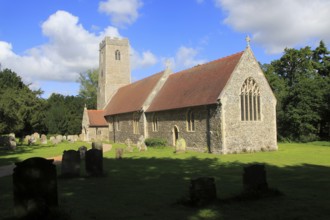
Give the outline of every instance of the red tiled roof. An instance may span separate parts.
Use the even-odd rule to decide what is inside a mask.
[[[105,109],[105,115],[112,115],[126,113],[131,112],[140,111],[144,103],[153,89],[164,73],[163,71],[158,73],[144,79],[140,80],[136,82],[120,88],[117,92],[112,98]]]
[[[152,112],[173,109],[211,104],[215,104],[221,92],[225,86],[229,78],[244,52],[241,52],[205,64],[196,66],[192,68],[176,73],[170,76],[162,88],[156,96],[147,110],[147,112]]]
[[[89,119],[90,126],[107,126],[107,122],[104,117],[104,110],[87,110],[88,115]]]

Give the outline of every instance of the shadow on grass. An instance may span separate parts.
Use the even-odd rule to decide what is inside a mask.
[[[199,219],[327,219],[330,214],[329,208],[330,204],[330,190],[329,167],[306,164],[299,166],[278,167],[266,164],[267,176],[269,186],[279,190],[285,195],[280,197],[274,197],[251,201],[236,201],[225,203],[215,203],[208,206],[197,208],[191,208],[180,205],[176,202],[188,194],[190,179],[202,176],[212,176],[216,178],[217,194],[219,199],[226,199],[239,194],[242,190],[242,177],[243,167],[247,165],[240,162],[222,163],[220,158],[209,158],[203,159],[192,157],[184,159],[175,158],[126,158],[119,160],[104,158],[104,176],[97,178],[86,177],[84,173],[80,178],[68,179],[58,178],[59,203],[62,210],[70,215],[72,220],[97,219],[186,219],[192,220]],[[11,177],[0,178],[0,216],[9,216],[12,205],[12,190]],[[81,170],[85,170],[82,165]]]

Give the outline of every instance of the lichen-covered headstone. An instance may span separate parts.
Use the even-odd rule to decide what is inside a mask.
[[[78,151],[72,150],[68,150],[63,152],[62,160],[61,165],[61,175],[64,177],[75,177],[80,176],[80,152]]]
[[[176,153],[185,152],[186,150],[186,143],[185,139],[181,138],[179,138],[176,142],[175,151]]]
[[[85,159],[85,155],[87,150],[87,147],[86,146],[82,146],[78,148],[78,150],[80,154],[80,159]]]
[[[191,180],[190,185],[190,198],[192,205],[198,205],[196,206],[205,205],[217,199],[216,190],[215,179],[212,177],[198,177],[200,178],[193,179]]]
[[[268,186],[267,182],[266,175],[265,165],[261,164],[254,164],[243,168],[245,169],[244,170],[243,175],[243,181],[244,191],[261,191],[268,190]]]
[[[99,176],[103,174],[103,154],[102,150],[95,149],[91,149],[86,152],[85,159],[86,172],[90,175],[93,176]]]
[[[14,168],[13,179],[14,208],[15,217],[27,219],[46,219],[46,216],[49,214],[50,208],[58,206],[57,181],[56,167],[53,163],[53,160],[48,160],[43,158],[37,157],[33,157],[35,158],[30,158],[21,162],[16,163],[16,167]]]

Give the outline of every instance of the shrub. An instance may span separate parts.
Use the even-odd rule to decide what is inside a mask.
[[[167,145],[167,141],[163,139],[159,138],[148,138],[145,140],[145,144],[149,147],[156,147],[165,146]]]

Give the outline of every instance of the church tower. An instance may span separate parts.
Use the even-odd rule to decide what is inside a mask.
[[[129,39],[124,39],[105,37],[105,39],[100,43],[99,48],[99,77],[98,84],[97,105],[97,109],[104,109],[109,101],[119,88],[125,85],[130,84],[131,80],[130,71]]]

